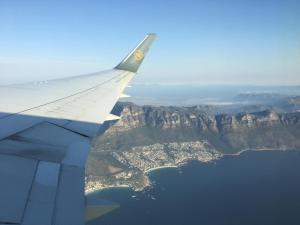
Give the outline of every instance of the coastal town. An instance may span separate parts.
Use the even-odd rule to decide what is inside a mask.
[[[223,155],[217,151],[206,141],[196,141],[194,142],[186,142],[178,143],[174,142],[161,144],[159,143],[147,146],[137,146],[128,151],[118,152],[111,152],[111,156],[126,168],[110,176],[88,176],[86,179],[86,192],[88,193],[105,188],[114,187],[128,187],[137,190],[141,190],[151,185],[151,182],[147,175],[151,171],[157,169],[168,167],[178,167],[190,160],[197,160],[203,162],[208,162],[219,159]]]

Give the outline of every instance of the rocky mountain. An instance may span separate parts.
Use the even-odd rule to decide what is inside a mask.
[[[94,140],[94,145],[87,168],[87,179],[90,189],[109,186],[128,185],[137,189],[141,188],[148,184],[148,179],[144,176],[144,172],[157,167],[178,165],[190,159],[194,159],[206,162],[217,159],[224,154],[234,154],[244,150],[275,150],[295,150],[300,149],[300,112],[280,113],[270,110],[249,113],[245,112],[233,114],[217,114],[209,107],[204,106],[184,107],[168,107],[138,106],[131,103],[119,103],[114,110],[121,114],[121,119],[115,123],[111,123],[109,129],[102,135]]]
[[[207,140],[219,151],[225,153],[234,153],[246,149],[276,148],[283,149],[294,149],[300,147],[300,132],[298,130],[300,123],[300,112],[286,113],[278,113],[274,111],[268,110],[250,113],[243,112],[235,114],[215,114],[206,108],[201,106],[189,107],[165,107],[139,106],[129,103],[121,104],[121,119],[107,130],[104,135],[96,140],[95,145],[97,149],[107,150],[111,149],[116,150],[125,150],[129,147],[146,145],[158,143]]]

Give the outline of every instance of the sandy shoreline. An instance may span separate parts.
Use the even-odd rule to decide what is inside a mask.
[[[177,168],[181,166],[181,163],[180,165],[176,165],[162,166],[157,167],[149,169],[143,172],[143,173],[147,175],[147,174],[156,170],[158,170],[168,168]]]

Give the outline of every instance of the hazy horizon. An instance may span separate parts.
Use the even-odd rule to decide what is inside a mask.
[[[204,0],[196,2],[192,0],[184,1],[162,1],[155,0],[144,2],[135,0],[128,2],[117,0],[107,2],[97,1],[82,2],[78,1],[9,1],[5,0],[0,2],[0,26],[2,31],[0,39],[0,83],[5,84],[17,81],[38,80],[56,78],[93,72],[111,68],[118,64],[147,33],[154,32],[158,33],[158,38],[140,71],[141,76],[137,76],[135,82],[154,83],[186,83],[213,84],[300,85],[300,2],[291,0],[284,1],[268,0],[240,1],[232,0],[224,1],[220,0],[212,1]]]

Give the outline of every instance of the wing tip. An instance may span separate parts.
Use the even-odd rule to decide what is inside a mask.
[[[137,46],[121,63],[114,68],[117,69],[124,70],[136,73],[144,59],[151,45],[155,39],[157,35],[156,33],[148,33],[141,43],[137,45]]]

